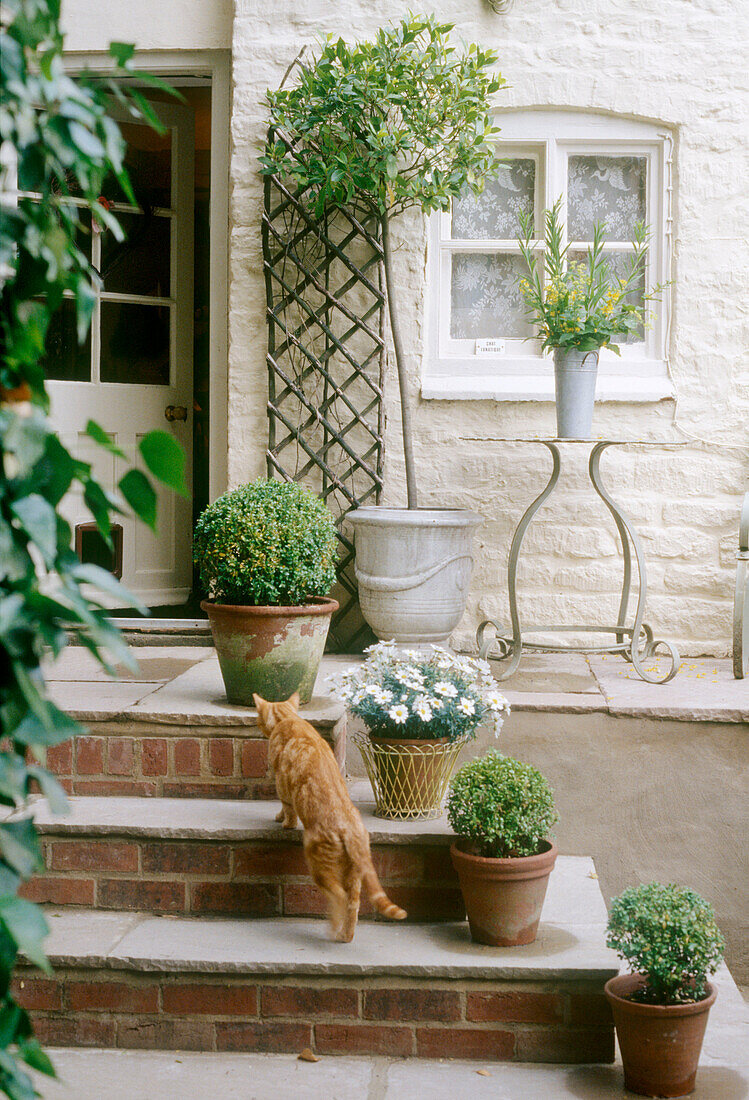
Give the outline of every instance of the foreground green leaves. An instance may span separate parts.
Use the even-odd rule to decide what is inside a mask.
[[[145,467],[122,473],[118,494],[107,491],[93,476],[91,465],[69,454],[45,415],[48,405],[42,362],[50,319],[65,297],[74,302],[79,341],[85,337],[97,299],[99,277],[75,242],[90,229],[91,217],[120,240],[121,228],[100,198],[106,180],[116,180],[122,196],[136,202],[124,168],[125,145],[117,125],[107,115],[111,95],[135,118],[145,118],[161,129],[153,110],[136,88],[117,82],[123,76],[163,88],[163,83],[133,68],[134,47],[116,43],[110,49],[116,67],[112,77],[71,79],[63,67],[58,0],[3,0],[3,26],[0,41],[0,184],[5,195],[19,191],[16,204],[0,206],[0,739],[0,897],[0,1091],[13,1100],[31,1100],[38,1095],[26,1066],[54,1077],[52,1064],[34,1038],[29,1017],[14,1001],[10,980],[19,957],[49,973],[43,945],[49,930],[40,908],[17,896],[19,887],[42,867],[41,851],[29,808],[29,797],[40,790],[56,814],[68,808],[64,790],[44,767],[47,748],[69,739],[80,727],[47,697],[43,664],[59,655],[73,635],[111,673],[118,666],[137,667],[117,629],[107,618],[106,603],[146,610],[106,570],[80,562],[72,548],[72,530],[59,508],[67,493],[79,492],[104,539],[110,541],[112,518],[129,508],[155,528],[156,494],[152,478],[184,494],[184,457],[175,441],[164,432],[151,432],[141,441],[140,458]],[[100,426],[89,421],[87,435],[123,463],[127,457]]]

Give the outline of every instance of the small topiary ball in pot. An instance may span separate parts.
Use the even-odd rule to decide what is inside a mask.
[[[471,842],[469,850],[480,856],[494,858],[532,856],[542,850],[558,817],[551,789],[543,775],[534,767],[492,750],[485,755],[469,762],[457,772],[451,784],[447,810],[450,825],[458,836]]]
[[[227,492],[206,508],[197,522],[194,538],[194,557],[203,587],[216,603],[246,606],[301,606],[312,598],[327,595],[336,580],[337,536],[334,516],[316,494],[297,483],[263,479]]]
[[[717,925],[712,907],[698,893],[672,884],[651,883],[629,888],[613,900],[608,923],[607,946],[615,950],[629,965],[632,971],[645,975],[645,986],[633,994],[632,999],[644,1003],[663,1005],[697,1002],[707,996],[707,974],[714,974],[722,959],[725,941]]]

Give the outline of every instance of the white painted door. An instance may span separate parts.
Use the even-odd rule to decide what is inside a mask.
[[[126,234],[124,242],[117,242],[111,232],[92,230],[80,241],[104,279],[86,344],[77,345],[73,304],[65,302],[50,331],[46,364],[53,421],[67,446],[79,459],[92,462],[102,484],[112,491],[129,464],[101,450],[84,433],[89,418],[95,420],[136,464],[142,465],[136,446],[144,434],[153,429],[171,430],[185,451],[187,485],[192,487],[193,384],[193,246],[194,116],[189,108],[158,103],[153,105],[167,128],[162,136],[143,124],[126,121],[112,109],[128,144],[126,161],[138,206],[127,205],[115,180],[103,190]],[[117,517],[122,526],[122,582],[148,606],[181,603],[190,593],[192,573],[191,556],[192,502],[159,486],[157,534],[130,516]],[[63,502],[63,512],[74,527],[92,520],[82,499],[72,495]]]

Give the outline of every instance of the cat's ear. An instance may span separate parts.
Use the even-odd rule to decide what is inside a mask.
[[[263,721],[267,715],[269,708],[269,703],[256,693],[253,693],[253,701],[260,717]]]
[[[296,711],[300,710],[299,709],[300,703],[300,697],[298,692],[294,692],[291,696],[287,701],[290,706]]]

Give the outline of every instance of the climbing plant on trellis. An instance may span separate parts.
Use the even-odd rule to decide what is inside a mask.
[[[329,644],[336,651],[357,651],[373,638],[359,611],[353,565],[354,549],[341,524],[348,511],[364,503],[376,503],[382,486],[383,444],[384,293],[381,284],[382,249],[377,221],[369,214],[338,206],[317,217],[299,187],[275,174],[265,177],[262,237],[268,327],[269,433],[267,455],[268,475],[303,482],[320,494],[338,519],[340,550],[336,596],[341,606],[332,623]]]

